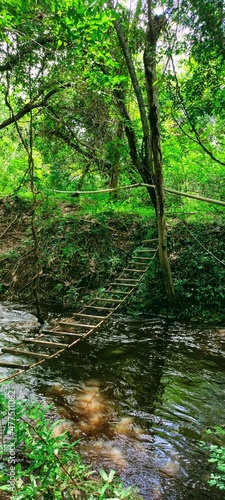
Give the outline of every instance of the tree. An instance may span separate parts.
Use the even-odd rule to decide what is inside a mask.
[[[130,77],[138,105],[142,127],[144,151],[144,156],[140,159],[138,156],[136,145],[136,139],[130,118],[126,108],[124,96],[120,90],[115,91],[122,117],[125,121],[125,129],[130,147],[131,151],[131,156],[144,182],[148,184],[154,184],[155,188],[149,188],[149,192],[153,202],[156,212],[158,224],[159,252],[160,261],[164,277],[164,282],[170,304],[174,302],[175,295],[171,271],[167,251],[167,236],[165,216],[165,199],[162,168],[162,153],[160,137],[159,115],[158,104],[158,94],[156,82],[156,45],[160,32],[166,21],[163,16],[153,18],[151,0],[148,1],[147,22],[147,26],[145,38],[144,59],[144,66],[148,107],[148,115],[147,117],[145,103],[142,92],[140,83],[137,76],[131,51],[124,35],[120,21],[115,17],[114,24]],[[113,7],[111,1],[109,6]]]
[[[0,130],[23,119],[29,119],[31,112],[36,133],[46,137],[53,142],[60,141],[66,143],[77,155],[84,167],[77,188],[81,186],[86,173],[93,164],[110,180],[112,164],[107,160],[103,145],[113,139],[118,120],[109,116],[110,104],[103,96],[102,87],[107,89],[108,79],[98,68],[99,62],[103,60],[109,68],[111,63],[115,64],[108,51],[109,41],[105,34],[111,21],[100,7],[100,2],[93,3],[87,2],[82,5],[78,2],[54,2],[46,8],[45,1],[31,4],[27,3],[15,10],[12,2],[8,6],[7,15],[10,20],[9,26],[4,26],[4,34],[2,38],[2,58],[0,66],[3,99],[10,89],[9,99],[11,107],[10,113],[6,112],[0,121]],[[25,13],[23,21],[21,12]]]
[[[166,23],[166,18],[163,16],[155,16],[153,19],[152,8],[152,1],[148,0],[148,24],[146,36],[146,41],[144,55],[144,63],[148,104],[149,117],[152,145],[152,152],[154,167],[156,189],[158,230],[159,244],[159,257],[164,276],[165,285],[169,301],[173,304],[174,298],[174,289],[170,265],[167,253],[167,235],[165,213],[165,197],[163,177],[162,154],[160,133],[159,112],[156,61],[157,42],[161,30]]]
[[[67,117],[62,119],[59,112],[60,102],[58,94],[70,88],[70,100],[74,93],[73,88],[74,74],[79,85],[81,80],[78,75],[82,72],[82,80],[89,89],[95,85],[99,92],[98,100],[101,100],[100,94],[107,86],[111,88],[123,121],[134,165],[146,184],[149,184],[148,190],[157,214],[159,233],[159,253],[169,299],[172,303],[174,293],[167,252],[167,247],[164,212],[164,199],[161,162],[158,150],[160,144],[158,122],[158,105],[155,100],[155,73],[150,85],[149,74],[145,68],[149,109],[149,117],[147,116],[145,102],[133,61],[132,52],[126,42],[121,24],[116,15],[102,9],[99,2],[90,5],[88,2],[77,10],[73,3],[66,3],[62,0],[58,6],[53,1],[50,10],[44,11],[44,2],[31,6],[28,1],[22,9],[26,19],[22,22],[21,9],[14,10],[13,4],[9,6],[10,27],[5,29],[3,44],[7,46],[0,69],[6,76],[3,85],[10,116],[2,120],[0,125],[2,129],[28,115],[32,117],[32,125],[35,110],[43,109],[57,125],[52,128],[51,134],[61,139],[89,160],[85,172],[90,161],[98,157],[90,143],[90,132],[88,137],[82,129],[81,118],[86,130],[90,131],[91,109],[87,110],[87,104],[83,115],[80,107],[78,113],[79,117],[77,125],[73,115],[71,126]],[[135,132],[126,105],[123,81],[127,78],[129,74],[138,104],[143,136],[143,144],[142,153],[138,152]],[[113,22],[125,60],[127,70],[124,75],[120,75],[118,61],[115,60],[110,35],[110,26]],[[146,38],[145,54],[150,50],[155,51],[155,40],[148,41],[150,34],[149,27],[152,22],[152,14],[149,8],[148,19],[148,34]],[[68,63],[74,53],[75,64]],[[25,143],[17,125],[19,135],[25,147]],[[66,72],[62,72],[61,61],[63,61]],[[19,93],[21,85],[23,85],[22,99]],[[15,90],[14,95],[10,96],[10,87]],[[58,84],[60,72],[63,78]],[[104,165],[107,165],[107,160],[103,158]],[[59,51],[61,59],[59,63],[58,56]],[[153,107],[155,115],[153,119],[152,113]],[[153,96],[154,103],[150,103]],[[104,47],[102,43],[104,37]]]

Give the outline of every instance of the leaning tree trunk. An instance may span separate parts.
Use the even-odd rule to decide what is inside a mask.
[[[142,127],[143,139],[144,160],[140,161],[136,157],[135,165],[145,183],[149,184],[153,184],[152,159],[152,155],[150,135],[148,119],[147,118],[145,102],[143,98],[142,90],[138,79],[130,50],[123,32],[122,26],[119,20],[115,18],[114,23],[118,38],[130,77],[135,95],[137,100]],[[125,105],[125,101],[122,89],[118,88],[113,92],[117,99],[117,104],[120,110],[121,115],[126,123],[125,127],[125,131],[131,150],[131,157],[134,162],[134,150],[136,150],[136,139],[128,112]],[[153,205],[156,211],[156,205],[155,192],[154,188],[149,187],[148,189]],[[113,10],[112,0],[108,0],[109,4]]]
[[[143,98],[142,91],[135,69],[131,53],[118,18],[114,20],[114,24],[127,67],[138,104],[142,127],[144,152],[145,154],[144,162],[140,162],[136,144],[136,138],[129,115],[126,108],[122,88],[114,90],[120,112],[125,121],[124,126],[130,148],[130,152],[132,159],[144,182],[152,183],[154,179],[156,188],[151,188],[149,193],[156,211],[158,224],[159,252],[160,263],[162,268],[165,286],[169,302],[172,304],[174,300],[174,289],[171,271],[167,251],[167,236],[165,216],[164,197],[164,189],[162,171],[162,154],[160,140],[158,109],[158,95],[156,83],[156,42],[162,27],[165,23],[165,16],[157,16],[156,30],[153,26],[151,10],[151,0],[148,0],[148,26],[144,56],[144,61],[149,115],[147,119],[145,102]],[[109,5],[113,8],[112,0],[108,0]]]
[[[164,281],[167,294],[170,303],[174,302],[175,295],[170,264],[167,252],[167,234],[165,214],[165,198],[163,177],[162,168],[162,151],[160,138],[159,117],[158,95],[158,91],[156,83],[156,50],[157,40],[161,29],[164,25],[166,21],[165,16],[156,16],[152,19],[151,0],[148,0],[148,26],[144,56],[144,62],[149,114],[149,119],[151,132],[152,148],[156,189],[157,209],[158,232],[159,244],[159,257],[164,277]]]
[[[130,150],[130,154],[133,164],[140,175],[145,184],[154,184],[153,177],[151,171],[147,167],[146,161],[143,165],[143,160],[140,156],[137,146],[137,140],[134,129],[133,124],[127,109],[125,102],[125,96],[122,90],[117,88],[118,89],[114,89],[114,94],[116,98],[117,105],[121,116],[124,122],[124,130],[126,135]],[[157,213],[156,193],[154,187],[146,187],[149,194],[154,208],[156,213]]]

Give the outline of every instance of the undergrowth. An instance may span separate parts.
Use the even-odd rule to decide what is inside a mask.
[[[46,415],[50,407],[45,408],[36,401],[32,402],[16,400],[13,391],[8,390],[9,398],[4,393],[0,393],[0,417],[2,441],[0,451],[2,459],[0,470],[0,490],[9,493],[12,500],[32,500],[42,498],[48,500],[106,500],[134,500],[138,498],[135,489],[130,487],[125,488],[119,478],[115,476],[115,471],[111,470],[108,474],[103,470],[98,473],[94,472],[91,467],[83,464],[82,459],[77,450],[78,441],[71,443],[67,432],[55,438],[52,434],[54,428],[59,422],[52,424]]]
[[[225,278],[225,229],[223,224],[216,223],[210,224],[186,224],[176,221],[171,227],[168,236],[168,246],[172,272],[175,287],[176,301],[173,308],[169,308],[164,286],[162,273],[157,259],[153,262],[135,294],[130,297],[129,308],[130,313],[164,314],[173,319],[178,319],[186,321],[204,321],[212,323],[223,323],[225,319],[224,307],[225,301],[225,290],[224,286]]]
[[[38,210],[36,224],[38,229],[39,255],[42,270],[39,293],[40,302],[48,308],[58,307],[73,310],[96,295],[100,289],[112,281],[126,267],[134,250],[144,238],[157,238],[157,226],[154,218],[128,213],[118,212],[119,202],[108,204],[108,209],[102,212],[93,205],[90,199],[89,215],[83,213],[83,204],[79,201],[63,202],[47,198]],[[223,222],[218,217],[208,224],[199,221],[191,222],[171,218],[168,223],[168,248],[176,294],[176,302],[173,308],[169,308],[163,282],[163,278],[157,256],[135,293],[131,295],[128,304],[123,306],[123,311],[133,314],[165,314],[172,318],[183,320],[201,320],[220,323],[224,321],[225,292],[224,288],[225,272],[225,231]],[[17,221],[3,238],[7,250],[1,254],[0,287],[0,298],[33,303],[33,281],[35,277],[34,267],[33,244],[30,226],[30,206],[27,200],[18,199],[2,208],[2,220],[6,219],[5,227],[11,223],[19,212]],[[19,244],[15,241],[19,233],[22,233]],[[102,207],[106,206],[106,201],[102,200]]]
[[[208,429],[207,432],[209,438],[215,438],[220,439],[220,444],[208,444],[204,441],[200,442],[200,444],[203,448],[209,452],[209,458],[208,460],[211,465],[212,463],[213,471],[210,475],[209,482],[210,486],[217,486],[221,490],[225,491],[225,430],[217,425],[214,430]]]

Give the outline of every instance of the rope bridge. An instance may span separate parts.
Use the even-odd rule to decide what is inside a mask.
[[[156,246],[158,239],[143,240],[142,245],[135,250],[130,261],[127,266],[117,278],[98,296],[91,302],[83,307],[79,312],[74,313],[71,317],[59,322],[55,327],[43,330],[36,337],[23,338],[22,342],[12,347],[2,347],[0,354],[0,366],[10,370],[10,374],[4,378],[0,379],[0,383],[4,382],[17,376],[49,360],[58,356],[66,350],[71,348],[97,330],[122,305],[138,286],[158,252]],[[28,363],[29,358],[34,358],[34,362]]]

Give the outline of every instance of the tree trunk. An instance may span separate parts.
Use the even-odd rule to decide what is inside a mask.
[[[154,178],[152,168],[152,155],[150,131],[146,112],[146,108],[141,88],[136,73],[132,57],[124,35],[122,27],[118,19],[115,19],[114,24],[118,38],[124,57],[137,101],[141,120],[143,136],[143,141],[144,157],[142,154],[142,161],[138,160],[135,164],[145,183],[154,184]],[[132,150],[136,149],[136,139],[128,112],[126,108],[123,92],[119,89],[114,93],[117,94],[118,104],[121,114],[127,124],[127,128],[125,125],[125,131],[131,148],[131,136],[133,141],[131,152],[131,156],[133,161]],[[155,192],[153,188],[149,188],[149,192],[153,205],[156,211],[156,203]],[[112,8],[113,8],[111,0],[108,1]]]
[[[119,173],[120,157],[121,157],[120,150],[121,140],[123,136],[123,124],[120,120],[119,122],[114,143],[114,151],[111,169],[110,184],[110,188],[114,188],[113,189],[118,187],[118,179]],[[116,200],[118,197],[118,191],[113,191],[110,196],[112,200]]]
[[[85,178],[90,169],[92,163],[91,161],[87,163],[83,168],[83,170],[79,180],[77,184],[76,189],[78,191],[82,189]]]
[[[143,164],[143,161],[137,149],[137,141],[133,126],[132,121],[129,115],[125,102],[125,97],[123,91],[120,89],[115,89],[114,92],[117,101],[117,105],[124,122],[124,128],[127,139],[130,149],[130,155],[133,163],[136,169],[139,173],[145,184],[154,184],[151,172],[146,166],[146,164]],[[155,189],[151,187],[147,187],[148,192],[149,194],[156,213],[157,213],[157,209]]]
[[[144,61],[148,106],[149,116],[147,117],[145,104],[135,69],[131,53],[126,40],[124,36],[122,27],[118,19],[114,20],[114,24],[127,67],[129,72],[133,88],[138,104],[142,127],[143,137],[144,161],[140,162],[140,156],[137,150],[135,134],[130,117],[125,104],[124,94],[121,88],[114,91],[120,111],[121,115],[124,119],[126,133],[130,148],[130,153],[135,166],[141,175],[145,183],[156,184],[156,189],[152,188],[148,191],[152,200],[157,214],[159,247],[159,258],[163,273],[165,286],[168,299],[171,304],[174,302],[175,295],[171,271],[167,251],[167,236],[164,201],[165,197],[162,170],[162,153],[160,141],[159,119],[158,112],[158,93],[156,83],[156,42],[162,27],[165,23],[165,16],[156,16],[154,19],[154,28],[151,10],[151,0],[148,0],[148,26],[144,56]],[[112,0],[108,0],[109,4],[113,9]]]
[[[165,198],[162,163],[162,151],[160,137],[159,119],[158,92],[156,81],[156,46],[158,37],[161,29],[166,21],[164,16],[156,16],[153,21],[151,9],[151,0],[148,0],[148,26],[144,56],[144,63],[149,112],[149,120],[151,132],[153,159],[156,189],[157,207],[158,235],[159,243],[159,257],[164,277],[164,281],[168,299],[171,304],[174,302],[175,296],[174,288],[170,264],[167,252],[167,234],[165,214]]]

